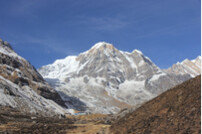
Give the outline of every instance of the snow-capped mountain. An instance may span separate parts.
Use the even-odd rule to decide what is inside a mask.
[[[180,63],[181,62],[179,62],[175,64],[171,67],[165,70],[167,73],[176,74],[188,74],[192,77],[196,77],[196,76],[201,74],[201,56],[198,56],[196,59],[192,60],[186,59]]]
[[[136,106],[154,97],[177,84],[178,84],[190,78],[188,75],[181,75],[169,74],[163,71],[159,68],[147,57],[143,55],[143,53],[138,50],[134,50],[132,53],[117,50],[112,44],[104,42],[100,42],[95,44],[91,49],[76,56],[69,56],[64,59],[56,60],[53,64],[47,65],[42,67],[38,70],[45,79],[53,86],[54,86],[63,99],[68,105],[77,110],[94,112],[101,113],[113,113],[118,111],[122,108]],[[72,96],[79,99],[81,101],[77,104],[75,100],[73,104],[70,104],[69,96]],[[81,102],[84,106],[80,107]]]
[[[68,110],[66,110],[66,106],[65,102],[61,99],[60,95],[46,82],[44,80],[42,77],[36,70],[32,65],[23,58],[14,52],[14,51],[8,42],[4,41],[0,38],[0,105],[4,105],[14,107],[20,110],[21,111],[29,113],[38,113],[42,115],[51,115],[68,113]]]

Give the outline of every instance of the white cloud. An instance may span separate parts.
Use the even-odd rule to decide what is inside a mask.
[[[125,27],[130,23],[126,21],[121,17],[80,17],[79,20],[80,18],[79,22],[80,24],[88,26],[88,27],[96,30],[107,31],[111,31],[118,30]]]
[[[71,46],[73,45],[68,42],[62,41],[55,38],[54,39],[50,37],[37,37],[29,35],[23,34],[18,35],[10,34],[9,33],[9,38],[13,40],[9,41],[13,46],[15,45],[17,47],[21,47],[22,49],[26,49],[28,47],[36,47],[37,50],[37,47],[45,47],[45,52],[48,53],[54,52],[55,53],[59,53],[63,54],[67,56],[68,55],[77,55],[78,53],[69,46]],[[24,46],[26,47],[23,47]]]

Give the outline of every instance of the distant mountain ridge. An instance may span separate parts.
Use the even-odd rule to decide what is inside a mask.
[[[186,59],[180,63],[181,62],[179,62],[175,64],[171,67],[167,69],[164,70],[168,73],[179,74],[188,74],[192,77],[196,77],[197,75],[201,74],[201,56],[198,56],[196,59],[192,60]]]
[[[38,70],[41,74],[60,94],[64,101],[69,102],[69,98],[66,96],[73,96],[79,99],[86,104],[85,110],[79,107],[76,102],[72,103],[71,107],[78,110],[99,113],[114,113],[125,107],[138,106],[144,102],[151,99],[170,88],[182,82],[191,78],[189,74],[181,74],[169,73],[166,71],[162,70],[153,63],[148,57],[144,56],[142,52],[138,50],[134,50],[132,53],[121,51],[117,49],[111,44],[104,42],[99,42],[90,49],[82,53],[77,56],[69,56],[64,59],[57,60],[52,64],[47,65],[42,67]]]

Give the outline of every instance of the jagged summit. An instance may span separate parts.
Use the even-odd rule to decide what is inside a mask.
[[[111,44],[106,42],[100,42],[96,43],[93,47],[90,48],[93,49],[106,48],[113,48],[115,47]]]
[[[83,53],[90,52],[99,52],[97,51],[101,52],[105,52],[105,53],[109,52],[110,53],[115,51],[118,52],[118,51],[123,53],[130,54],[128,55],[133,54],[143,55],[143,54],[140,50],[136,49],[135,49],[131,52],[132,53],[123,51],[116,49],[118,48],[115,48],[113,44],[102,41],[103,42],[99,42],[97,43],[88,50],[89,51],[87,51]]]
[[[165,73],[152,62],[148,57],[144,56],[142,52],[136,49],[132,53],[119,50],[115,48],[112,44],[104,42],[100,42],[95,44],[92,48],[87,51],[76,56],[70,57],[69,56],[62,60],[58,60],[52,64],[45,66],[41,67],[39,71],[46,80],[56,88],[60,93],[63,97],[64,100],[66,100],[65,95],[74,96],[78,98],[86,104],[90,112],[105,113],[113,113],[118,111],[122,108],[127,107],[131,105],[136,105],[140,104],[164,91],[170,87],[179,83],[184,80],[173,80],[173,77],[169,76]],[[162,83],[166,81],[166,84],[162,84]]]
[[[137,49],[133,50],[132,54],[133,53],[137,53],[141,55],[143,55],[143,54],[140,50]]]
[[[201,74],[201,56],[196,57],[198,58],[192,60],[186,59],[181,62],[178,62],[171,67],[167,69],[164,70],[168,73],[175,74],[188,74],[192,77],[196,77],[196,76]]]
[[[186,58],[186,59],[182,61],[182,65],[183,64],[187,62],[190,62],[190,60]]]
[[[149,60],[151,60],[148,57],[144,56],[144,55],[140,50],[136,49],[135,49],[131,52],[130,52],[119,50],[116,48],[115,48],[113,44],[102,41],[103,42],[99,42],[95,44],[88,50],[80,54],[81,56],[88,55],[88,56],[90,55],[94,56],[95,55],[104,55],[109,57],[113,57],[117,56],[121,54],[127,55],[131,56],[134,55],[138,56],[137,55],[145,58]]]
[[[89,54],[104,53],[111,53],[115,51],[117,51],[119,50],[115,48],[112,44],[105,42],[99,42],[94,45],[88,50],[80,54]]]

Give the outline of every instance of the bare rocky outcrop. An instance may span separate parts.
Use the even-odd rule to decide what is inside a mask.
[[[59,94],[50,86],[30,63],[26,60],[17,54],[16,54],[9,43],[1,39],[0,42],[0,85],[2,86],[0,89],[3,93],[1,97],[3,97],[5,101],[5,102],[1,100],[0,104],[6,105],[10,105],[14,107],[19,107],[17,108],[22,109],[24,108],[17,104],[23,102],[27,104],[28,105],[30,104],[25,102],[26,98],[23,99],[23,95],[20,90],[22,90],[25,94],[26,97],[27,93],[31,90],[33,91],[33,93],[29,94],[30,99],[32,99],[32,97],[38,98],[42,97],[45,99],[51,100],[55,102],[60,105],[62,110],[62,107],[67,108],[66,104],[65,103],[61,98]],[[30,107],[26,110],[32,112],[31,107]],[[9,97],[11,97],[6,99],[7,95]],[[34,107],[34,103],[33,105],[32,107]],[[15,101],[16,103],[12,102]]]

